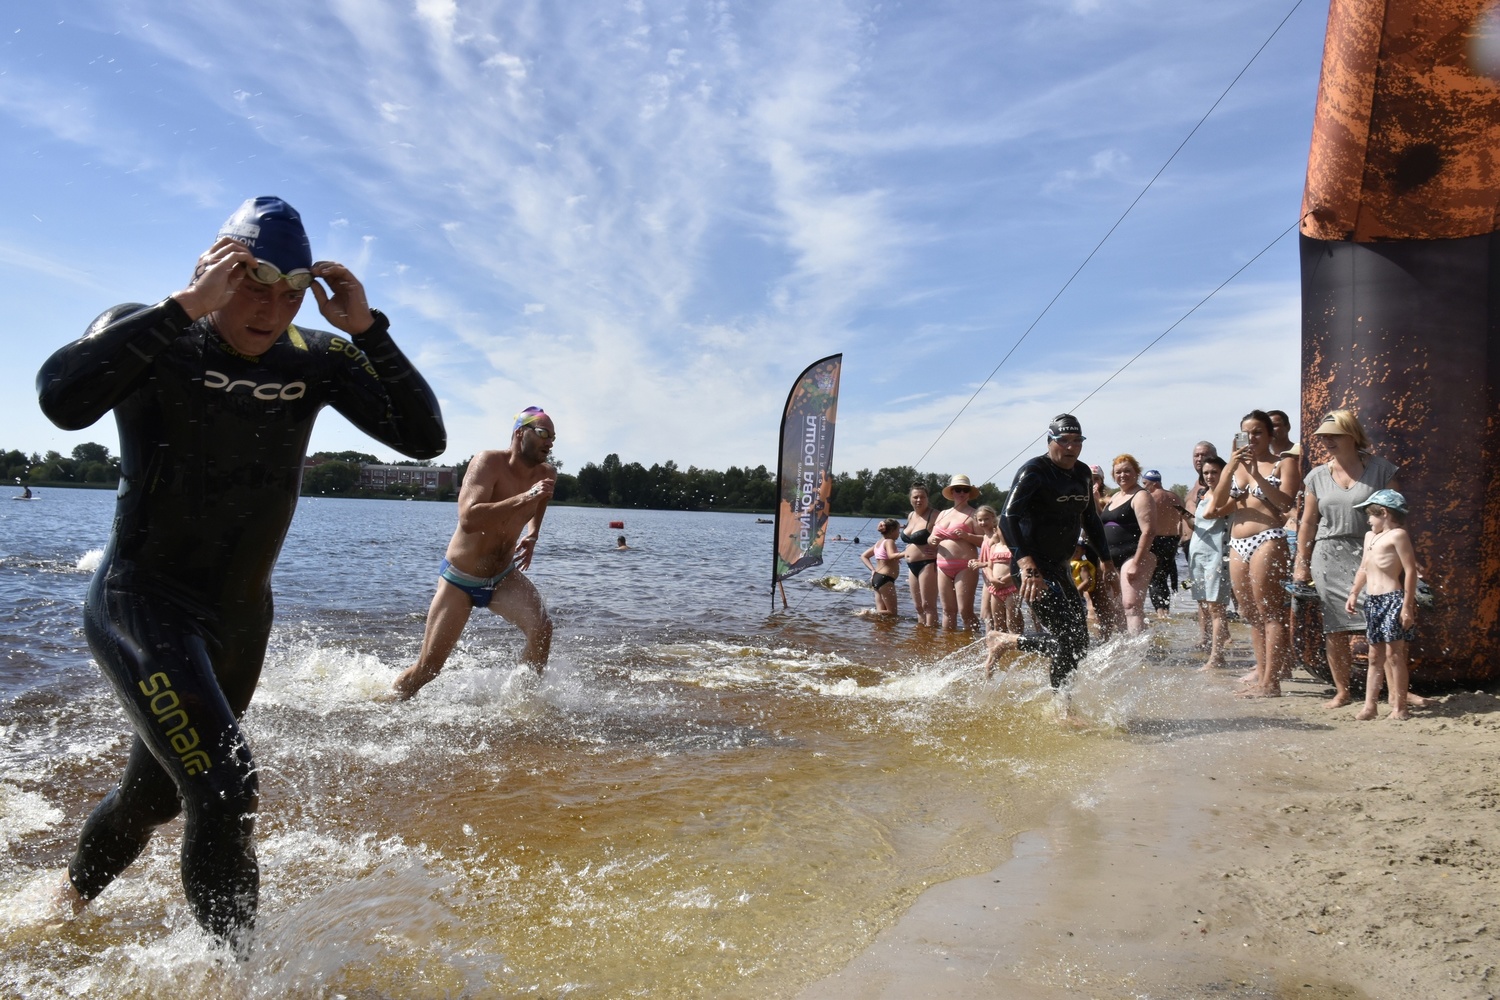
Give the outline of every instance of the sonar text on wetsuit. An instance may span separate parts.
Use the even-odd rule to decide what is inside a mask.
[[[1089,467],[1079,462],[1065,470],[1044,454],[1028,461],[1018,470],[999,520],[1002,534],[1012,553],[1012,575],[1019,583],[1020,561],[1031,556],[1047,587],[1031,605],[1038,620],[1051,632],[1047,635],[1022,637],[1018,649],[1043,653],[1053,660],[1049,678],[1053,687],[1060,687],[1086,652],[1089,638],[1085,605],[1074,584],[1069,564],[1082,528],[1097,552],[1108,552],[1104,529],[1092,499],[1092,482]]]
[[[182,862],[184,889],[200,925],[231,942],[253,923],[259,877],[251,836],[257,800],[256,768],[237,723],[256,688],[272,620],[270,577],[297,502],[306,447],[317,413],[330,404],[371,437],[415,459],[435,458],[446,446],[437,398],[389,337],[387,319],[375,312],[375,325],[354,339],[291,326],[258,358],[238,354],[218,337],[208,316],[193,323],[175,299],[152,306],[120,305],[100,316],[82,338],[57,351],[39,371],[37,386],[43,411],[61,428],[83,429],[113,408],[118,422],[122,472],[113,533],[87,596],[85,627],[91,648],[130,716],[136,734],[122,780],[87,820],[68,877],[85,901],[97,895],[139,854],[155,828],[185,810]]]

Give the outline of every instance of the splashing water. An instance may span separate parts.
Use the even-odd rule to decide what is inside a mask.
[[[40,658],[43,633],[58,648],[40,679],[11,667],[16,697],[0,709],[0,746],[17,765],[0,787],[0,993],[44,997],[621,996],[786,995],[847,961],[929,884],[999,864],[1014,834],[1042,822],[1053,802],[1087,788],[1127,747],[1136,721],[1170,711],[1193,675],[1160,656],[1160,639],[1115,640],[1092,651],[1071,686],[1082,732],[1057,726],[1043,661],[1018,655],[990,683],[983,680],[984,647],[970,636],[850,621],[842,595],[794,578],[802,611],[765,617],[764,590],[743,585],[764,568],[733,561],[762,538],[750,517],[633,512],[632,553],[609,552],[608,512],[556,509],[547,515],[555,549],[539,553],[533,576],[560,623],[553,661],[542,679],[518,663],[520,639],[501,619],[477,612],[443,674],[408,704],[377,701],[416,654],[434,574],[432,549],[451,530],[451,504],[304,503],[278,570],[278,620],[259,691],[243,722],[263,779],[256,837],[263,881],[254,955],[236,963],[203,937],[188,914],[177,874],[180,824],[165,826],[138,861],[76,921],[54,929],[47,904],[85,811],[109,789],[125,757],[127,728],[109,690],[92,671],[76,617],[86,577],[50,575],[19,641]],[[357,589],[328,574],[325,540],[353,522],[384,541]],[[681,579],[659,567],[705,551],[724,555]]]

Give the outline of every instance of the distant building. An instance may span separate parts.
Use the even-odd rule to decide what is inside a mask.
[[[455,468],[397,465],[360,464],[360,488],[376,491],[384,491],[395,485],[417,487],[424,493],[436,493],[443,488],[455,488]]]

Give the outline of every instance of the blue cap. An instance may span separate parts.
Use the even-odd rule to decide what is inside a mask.
[[[1150,470],[1146,470],[1142,476],[1142,479],[1148,481],[1152,481],[1160,483],[1162,481],[1162,477],[1159,471],[1152,469]]]
[[[261,196],[244,202],[219,230],[218,237],[230,237],[244,244],[254,257],[271,263],[284,273],[308,269],[312,263],[310,244],[298,212],[283,200],[273,196]]]
[[[1404,515],[1408,513],[1407,501],[1401,493],[1390,489],[1381,489],[1374,492],[1366,501],[1353,505],[1357,509],[1375,505],[1399,512]]]

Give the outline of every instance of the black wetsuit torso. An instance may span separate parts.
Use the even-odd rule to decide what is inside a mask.
[[[1012,574],[1019,584],[1022,558],[1030,556],[1044,579],[1045,589],[1031,604],[1034,614],[1051,634],[1022,637],[1020,649],[1047,654],[1053,662],[1049,677],[1054,688],[1061,686],[1087,651],[1089,638],[1085,605],[1073,582],[1070,561],[1082,530],[1095,551],[1108,552],[1104,530],[1092,497],[1092,479],[1089,467],[1079,462],[1065,470],[1044,454],[1028,461],[1018,470],[999,520],[1002,534],[1012,553]]]
[[[113,408],[120,433],[121,481],[112,536],[88,594],[85,631],[101,668],[120,696],[137,732],[123,778],[88,820],[68,872],[85,900],[99,894],[139,853],[155,828],[186,808],[183,855],[184,888],[200,924],[219,937],[234,939],[253,922],[258,877],[251,838],[257,791],[254,764],[237,725],[258,680],[272,618],[270,578],[297,502],[308,439],[319,410],[330,404],[373,438],[416,459],[436,458],[447,444],[436,397],[389,337],[385,317],[356,339],[292,327],[257,359],[240,355],[219,339],[207,318],[192,323],[174,299],[154,306],[122,305],[102,314],[81,339],[57,351],[39,371],[37,386],[43,412],[61,428],[83,429]]]

